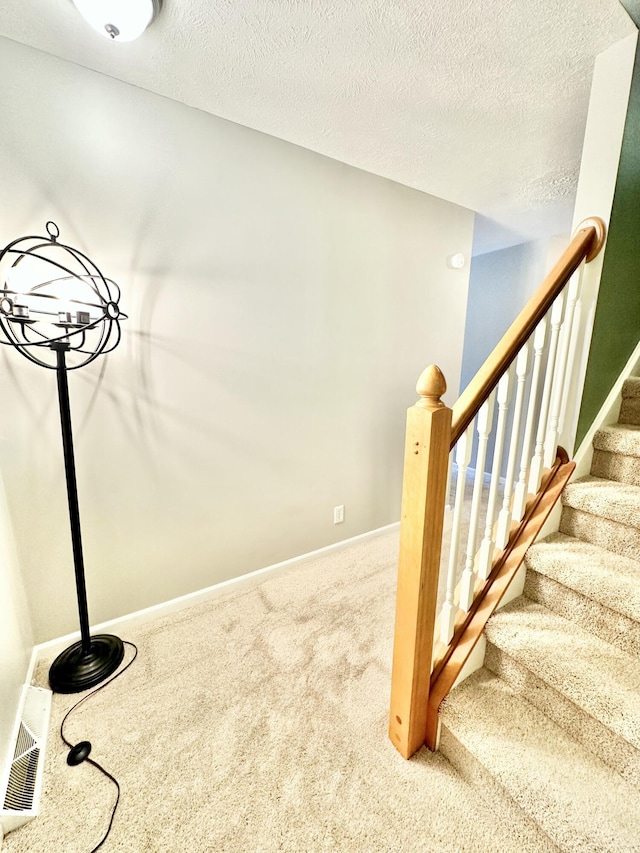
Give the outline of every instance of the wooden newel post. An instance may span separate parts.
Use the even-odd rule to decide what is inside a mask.
[[[440,399],[447,389],[444,377],[438,366],[432,365],[422,373],[416,386],[421,399],[408,410],[406,437],[393,661],[389,733],[391,741],[405,758],[409,758],[425,743],[434,628],[450,445],[452,412]]]

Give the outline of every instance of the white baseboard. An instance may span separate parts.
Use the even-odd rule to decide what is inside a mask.
[[[111,620],[91,626],[91,633],[100,633],[122,627],[138,625],[214,598],[233,589],[254,585],[269,575],[312,560],[322,555],[349,547],[357,542],[399,529],[400,521],[390,524],[292,558],[216,584],[211,586]],[[31,682],[36,662],[42,652],[54,653],[58,650],[62,650],[80,638],[80,631],[40,643],[34,647],[30,661],[27,684]]]
[[[35,645],[32,650],[28,667],[24,683],[27,684],[32,684],[33,679],[36,665],[37,663],[39,651],[40,646]]]

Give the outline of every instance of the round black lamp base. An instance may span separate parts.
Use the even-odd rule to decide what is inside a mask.
[[[103,634],[90,637],[90,651],[84,652],[81,640],[72,645],[59,654],[50,667],[49,674],[50,687],[54,692],[67,694],[81,692],[98,684],[107,678],[117,669],[124,657],[124,646],[122,640],[113,635]]]

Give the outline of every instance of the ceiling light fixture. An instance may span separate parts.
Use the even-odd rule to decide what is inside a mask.
[[[139,37],[153,21],[159,12],[162,4],[162,0],[73,0],[74,4],[85,19],[97,32],[114,41],[131,41]]]

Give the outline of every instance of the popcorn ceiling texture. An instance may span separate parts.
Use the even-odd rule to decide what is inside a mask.
[[[0,34],[52,54],[486,214],[516,224],[519,210],[533,229],[531,214],[540,211],[539,227],[569,226],[569,221],[558,222],[548,211],[555,206],[570,215],[576,184],[594,58],[612,44],[636,30],[618,0],[516,3],[495,0],[489,3],[366,0],[361,3],[278,0],[166,2],[159,18],[138,42],[114,45],[89,29],[70,2],[4,0],[0,7]]]

